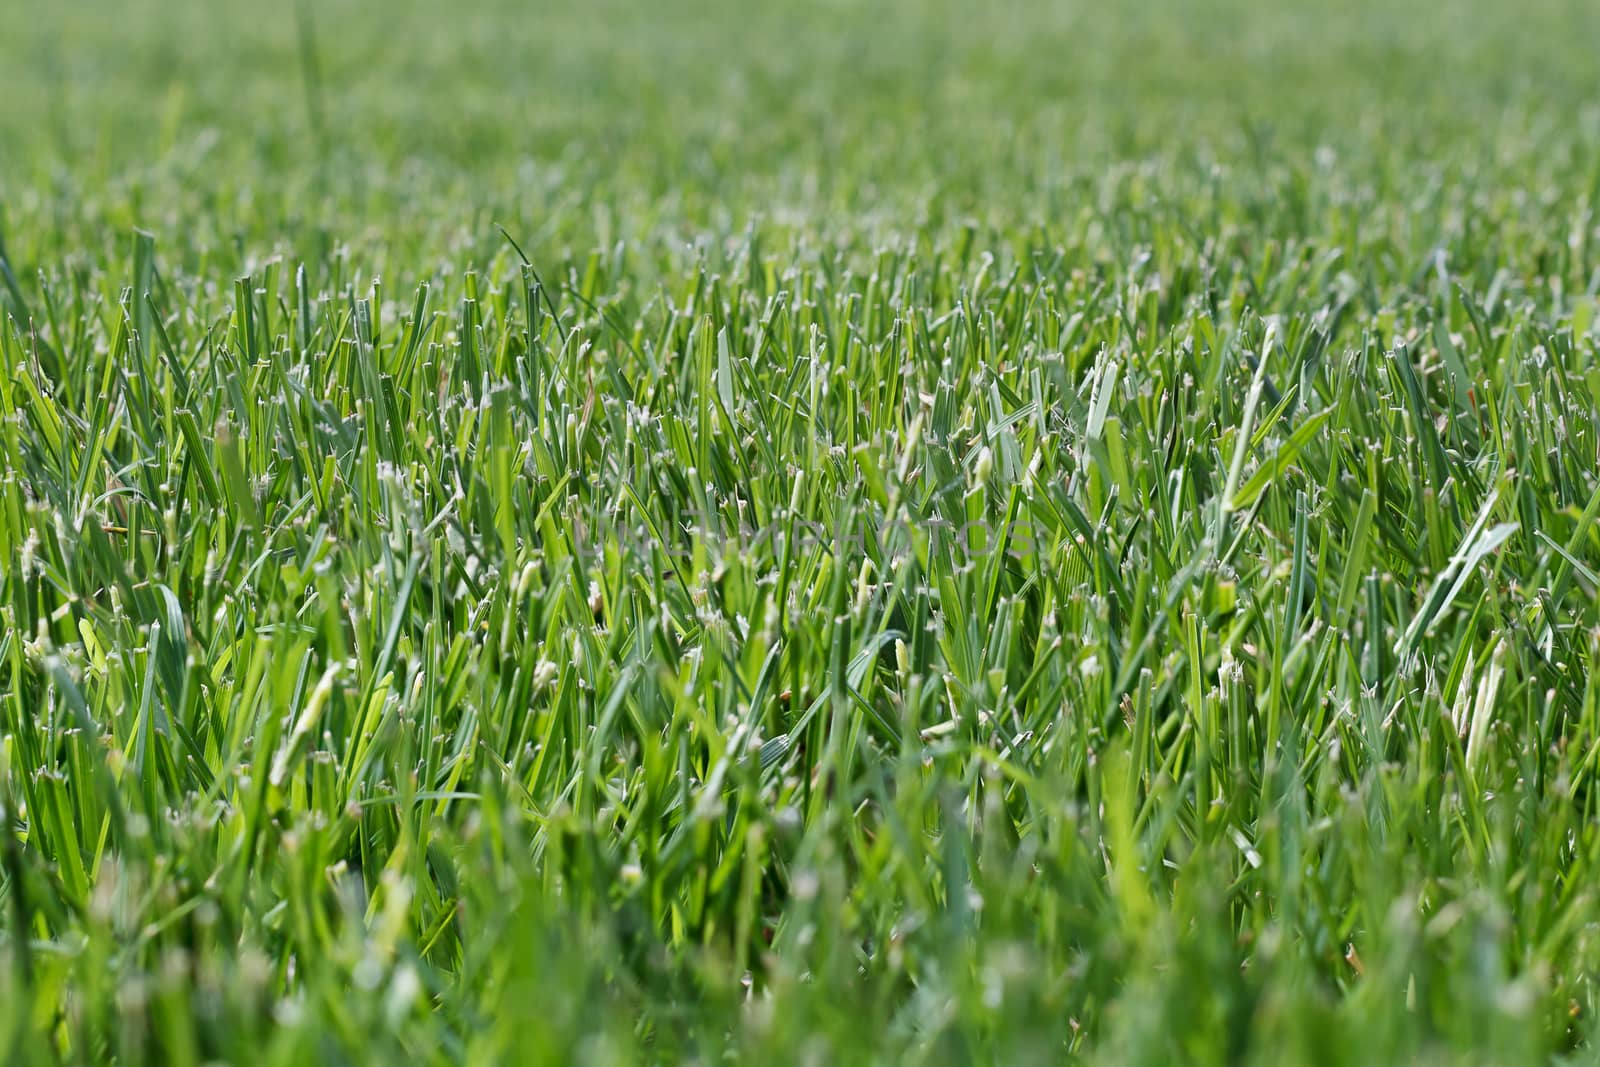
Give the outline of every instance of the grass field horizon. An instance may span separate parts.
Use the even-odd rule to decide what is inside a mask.
[[[1574,0],[1112,4],[947,0],[740,5],[728,0],[244,5],[90,1],[0,10],[0,1046],[7,1062],[276,1063],[1585,1063],[1595,1060],[1600,958],[1600,357],[1600,9]]]

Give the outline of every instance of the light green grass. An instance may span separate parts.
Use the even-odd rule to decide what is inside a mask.
[[[1312,3],[740,3],[194,4],[94,0],[0,13],[0,808],[0,1045],[12,1063],[921,1063],[1294,1064],[1590,1061],[1599,1013],[1600,471],[1598,9],[1565,0]]]

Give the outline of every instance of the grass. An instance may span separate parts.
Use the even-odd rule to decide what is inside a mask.
[[[1301,4],[1160,0],[1124,10],[1015,0],[757,5],[308,3],[276,7],[92,1],[6,12],[0,140],[0,1045],[14,1062],[793,1063],[1589,1063],[1600,1018],[1600,674],[1600,123],[1592,67],[1597,10],[1564,0]]]

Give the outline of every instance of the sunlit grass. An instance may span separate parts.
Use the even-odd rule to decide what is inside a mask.
[[[0,115],[0,916],[0,1045],[14,1062],[686,1062],[1525,1063],[1591,1056],[1600,963],[1596,762],[1600,747],[1600,401],[1595,12],[1572,4],[1278,6],[1234,0],[1123,11],[1014,3],[562,5],[199,6],[74,4],[17,16]]]

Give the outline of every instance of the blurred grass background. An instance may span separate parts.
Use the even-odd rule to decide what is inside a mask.
[[[2,18],[8,58],[0,126],[0,169],[13,226],[31,243],[94,247],[93,226],[167,228],[199,243],[290,238],[321,226],[374,250],[424,237],[429,251],[487,250],[484,216],[577,242],[660,226],[705,227],[776,218],[936,227],[951,219],[1045,225],[1078,207],[1083,191],[1122,164],[1141,160],[1201,176],[1215,164],[1241,196],[1283,175],[1413,191],[1464,177],[1514,196],[1533,165],[1559,178],[1538,195],[1588,193],[1597,122],[1591,43],[1600,35],[1600,12],[1580,0],[1300,3],[1217,0],[1115,4],[946,0],[744,5],[717,0],[672,3],[355,2],[278,5],[90,1],[70,4],[11,3]]]

